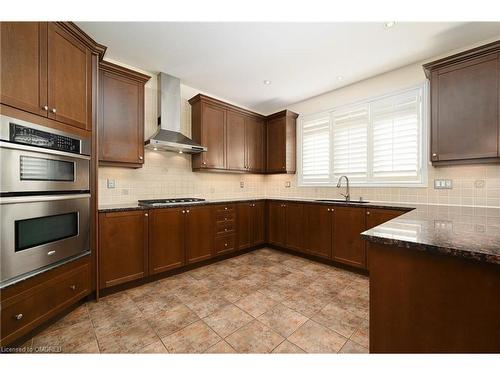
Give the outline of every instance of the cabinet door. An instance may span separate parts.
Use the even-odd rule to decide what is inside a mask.
[[[498,55],[494,54],[444,68],[434,72],[431,78],[432,92],[432,150],[431,161],[442,161],[494,157],[499,156],[498,144],[499,140],[499,60]]]
[[[227,112],[226,133],[226,165],[228,170],[246,171],[245,143],[245,117],[238,113],[229,111]]]
[[[102,161],[139,164],[143,164],[144,142],[144,88],[143,84],[108,72],[100,71],[100,89],[99,128],[99,160]]]
[[[366,258],[365,241],[360,238],[360,233],[364,231],[366,227],[365,222],[365,209],[361,208],[347,207],[335,207],[335,211],[333,217],[333,260],[353,266],[361,268],[366,268]]]
[[[273,173],[286,171],[286,117],[280,117],[268,121],[267,126],[267,172]]]
[[[1,36],[0,53],[0,87],[1,93],[0,97],[2,103],[19,109],[47,117],[48,112],[44,107],[48,105],[47,98],[47,22],[1,22],[0,29]]]
[[[201,207],[190,207],[186,209],[186,247],[187,263],[192,263],[210,258],[213,252],[213,232],[211,207],[207,206]]]
[[[90,50],[68,33],[54,23],[49,23],[48,28],[48,93],[49,117],[58,121],[80,128],[90,130],[91,122],[92,80],[91,55]]]
[[[103,213],[99,214],[99,254],[98,258],[99,268],[99,278],[100,288],[104,288],[113,286],[145,277],[148,269],[147,259],[148,249],[148,221],[147,212],[143,211],[130,211],[126,212],[121,212]]]
[[[252,223],[253,217],[253,210],[252,203],[241,203],[236,206],[237,208],[237,222],[238,244],[238,248],[243,249],[247,248],[253,245],[253,227]]]
[[[186,216],[183,212],[183,208],[166,208],[164,209],[158,209],[150,210],[149,225],[149,270],[150,274],[155,274],[179,267],[185,264],[185,220]]]
[[[283,203],[279,202],[272,201],[268,203],[268,243],[280,246],[285,246],[285,207]]]
[[[285,245],[287,248],[299,251],[303,251],[304,227],[303,204],[299,203],[285,203],[286,215],[286,232]]]
[[[265,172],[265,167],[264,143],[265,139],[265,124],[263,120],[255,118],[248,117],[245,121],[246,148],[247,154],[247,169],[252,172]]]
[[[226,112],[223,108],[204,103],[202,105],[202,111],[201,142],[203,146],[207,147],[207,152],[202,152],[202,168],[208,168],[225,169],[225,130]]]
[[[260,201],[254,203],[251,210],[252,214],[252,219],[253,229],[252,231],[253,235],[253,239],[252,243],[254,246],[260,244],[265,243],[265,202]]]
[[[311,254],[327,259],[331,259],[332,239],[332,215],[334,214],[333,207],[313,204],[304,205],[305,236],[305,251]]]

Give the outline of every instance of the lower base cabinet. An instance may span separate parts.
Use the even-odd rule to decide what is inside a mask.
[[[286,208],[285,204],[281,201],[269,201],[267,208],[268,213],[267,216],[267,223],[268,227],[267,238],[269,244],[283,247],[285,246],[286,226]]]
[[[185,264],[185,208],[165,208],[163,209],[155,209],[149,211],[149,274],[156,274],[180,267]]]
[[[98,258],[99,270],[99,280],[100,288],[105,288],[110,287],[145,277],[148,273],[148,215],[147,211],[126,211],[124,212],[117,212],[103,213],[99,214],[99,254]]]
[[[261,201],[257,202],[248,202],[237,204],[237,223],[238,249],[244,249],[265,243],[265,203]]]
[[[26,280],[5,288],[1,292],[0,315],[1,322],[0,337],[0,345],[5,346],[21,338],[42,324],[73,305],[91,293],[91,263],[90,256],[86,256]]]
[[[210,206],[199,206],[197,207],[189,207],[185,209],[185,230],[184,230],[186,249],[186,262],[189,264],[208,259],[212,256],[214,251],[212,211]]]
[[[359,235],[366,229],[365,209],[354,207],[335,207],[333,218],[333,237],[332,260],[352,266],[365,269],[366,267],[366,246],[365,242]]]
[[[305,235],[304,248],[305,252],[326,259],[331,259],[332,255],[332,243],[333,219],[334,209],[329,206],[313,204],[306,204],[304,207],[304,224],[306,236]]]

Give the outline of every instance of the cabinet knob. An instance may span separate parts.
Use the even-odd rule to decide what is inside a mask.
[[[227,245],[229,244],[225,243],[225,247],[229,246]]]
[[[76,286],[75,285],[71,285],[70,287],[69,285],[69,290],[70,288],[73,292],[74,291],[76,290]]]
[[[54,113],[56,113],[56,108],[52,108],[51,112]]]
[[[437,157],[437,154],[435,153],[432,154],[433,157]]]
[[[227,219],[229,218],[224,218],[225,221],[229,220]]]
[[[332,210],[329,208],[326,210],[329,212]]]
[[[144,216],[147,217],[150,215],[147,213],[145,213]]]
[[[228,228],[227,228],[224,229],[226,233],[228,230]]]
[[[23,314],[21,313],[14,315],[14,318],[17,320],[21,320],[23,318]]]
[[[206,165],[206,162],[202,162],[202,165]]]
[[[48,111],[49,109],[50,108],[46,105],[42,107],[43,110]]]
[[[186,210],[186,213],[189,213],[190,211],[191,210]]]
[[[185,210],[182,210],[183,215],[185,212]]]
[[[226,207],[223,209],[227,210],[229,208]]]
[[[139,156],[139,160],[143,160],[143,156]]]
[[[369,215],[370,215],[370,211],[367,211],[366,214]]]

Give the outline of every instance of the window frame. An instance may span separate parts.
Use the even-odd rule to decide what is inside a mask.
[[[428,163],[429,135],[428,128],[430,115],[429,112],[430,107],[429,102],[429,81],[424,82],[407,88],[386,93],[386,94],[375,96],[351,103],[332,108],[328,110],[299,116],[297,123],[297,186],[302,187],[336,187],[338,177],[333,174],[333,117],[335,112],[347,111],[352,108],[368,106],[367,163],[367,178],[363,180],[354,178],[350,178],[350,185],[361,187],[428,187]],[[372,155],[373,139],[373,130],[372,126],[371,112],[369,104],[376,101],[387,99],[393,96],[402,95],[408,92],[417,90],[420,90],[421,102],[420,113],[421,123],[419,149],[419,164],[420,170],[419,179],[410,181],[391,179],[393,180],[373,180],[373,159]],[[309,121],[327,115],[330,117],[329,146],[329,153],[330,157],[329,164],[329,170],[330,180],[327,182],[304,182],[303,177],[302,149],[303,145],[303,125],[305,121]]]

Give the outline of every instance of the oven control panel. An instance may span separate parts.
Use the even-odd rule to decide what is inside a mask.
[[[9,137],[11,142],[46,148],[56,150],[75,153],[80,153],[80,147],[81,143],[80,140],[31,128],[12,123],[10,125],[10,132]]]

